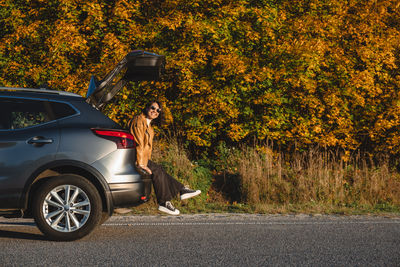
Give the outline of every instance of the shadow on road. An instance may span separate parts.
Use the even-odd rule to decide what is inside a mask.
[[[16,239],[35,240],[48,240],[42,235],[38,234],[28,233],[13,231],[1,230],[0,228],[0,238],[11,238]]]
[[[29,222],[0,222],[0,226],[3,225],[11,225],[26,226],[35,226],[35,223]]]

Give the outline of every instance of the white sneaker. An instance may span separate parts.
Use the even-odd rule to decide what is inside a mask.
[[[199,190],[191,190],[190,188],[184,187],[180,192],[180,199],[182,200],[187,199],[198,195],[202,192]]]
[[[159,205],[158,210],[169,214],[172,215],[179,215],[180,213],[180,211],[174,207],[170,201],[166,201],[164,205]]]

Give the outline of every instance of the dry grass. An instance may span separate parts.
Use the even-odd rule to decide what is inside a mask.
[[[400,175],[397,171],[390,168],[388,161],[384,159],[378,162],[360,154],[346,155],[314,149],[301,153],[277,153],[268,148],[262,150],[249,147],[244,147],[240,149],[230,149],[223,147],[212,160],[208,160],[206,165],[201,166],[189,159],[187,151],[172,138],[165,141],[160,141],[156,144],[153,159],[164,166],[167,172],[185,184],[203,191],[202,195],[188,202],[174,201],[182,213],[209,212],[245,212],[268,213],[329,213],[350,214],[386,212],[400,212]],[[156,204],[153,196],[151,202],[139,208],[140,212],[147,213],[154,213]]]
[[[168,173],[172,176],[177,179],[184,184],[188,184],[192,177],[193,168],[194,166],[188,157],[186,152],[180,144],[173,138],[169,138],[168,140],[159,141],[155,142],[153,151],[152,156],[152,160],[163,165]]]
[[[382,161],[377,165],[371,160],[359,154],[346,158],[338,153],[330,153],[313,150],[303,153],[297,153],[293,155],[275,154],[271,152],[259,152],[255,149],[246,147],[242,149],[239,154],[232,154],[235,168],[228,170],[238,173],[241,179],[242,200],[254,205],[265,204],[285,204],[318,203],[326,205],[342,206],[361,205],[374,206],[380,204],[400,205],[400,176],[398,172],[390,170],[388,161]]]

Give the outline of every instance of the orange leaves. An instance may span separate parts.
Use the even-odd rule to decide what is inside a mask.
[[[79,33],[79,29],[74,25],[63,20],[59,20],[55,22],[55,27],[52,38],[48,39],[47,43],[50,49],[50,53],[51,57],[55,58],[56,57],[60,57],[60,53],[71,52],[78,54],[82,54],[82,56],[86,56],[87,52],[86,39]]]
[[[159,18],[158,17],[157,21],[160,25],[166,27],[166,28],[171,30],[175,30],[179,27],[180,27],[183,22],[184,22],[187,15],[180,12],[173,12],[169,15],[171,16]]]
[[[374,89],[380,90],[377,88],[375,88],[375,83],[374,74],[367,70],[364,71],[355,73],[352,78],[352,85],[356,88],[362,88],[366,90],[371,94],[371,92],[373,97],[377,95],[374,91],[376,90]]]
[[[217,67],[217,66],[221,68],[221,74],[219,74],[223,77],[226,77],[232,75],[238,75],[243,74],[245,73],[248,66],[237,54],[233,53],[228,53],[230,54],[220,54],[214,57],[213,64],[213,65]]]
[[[103,54],[101,58],[101,61],[111,63],[111,65],[116,63],[119,60],[125,56],[127,52],[125,51],[129,51],[129,47],[128,45],[123,43],[112,33],[108,33],[104,36],[103,43]]]
[[[132,15],[135,14],[139,14],[139,9],[140,5],[139,4],[134,2],[135,1],[122,0],[118,0],[120,1],[117,1],[113,10],[115,16],[119,18],[120,20],[124,20],[128,22],[133,22],[133,18]]]
[[[108,110],[112,118],[123,123],[142,108],[146,101],[156,97],[164,101],[168,127],[179,132],[188,142],[197,146],[209,146],[222,140],[238,143],[249,141],[269,139],[289,146],[295,142],[297,146],[313,144],[349,149],[373,143],[375,148],[400,153],[400,140],[395,136],[400,130],[400,96],[397,91],[400,86],[399,64],[400,34],[400,9],[396,0],[368,1],[315,0],[307,1],[275,1],[273,5],[268,1],[228,1],[194,0],[143,1],[139,0],[95,1],[81,0],[77,1],[54,0],[49,4],[44,1],[26,2],[16,6],[9,4],[1,15],[4,22],[2,41],[0,45],[0,85],[39,87],[44,82],[57,89],[66,89],[84,95],[91,75],[102,77],[131,49],[143,49],[166,55],[166,75],[163,83],[133,83],[116,98],[115,105]]]

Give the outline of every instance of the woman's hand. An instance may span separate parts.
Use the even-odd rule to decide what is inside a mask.
[[[147,166],[143,165],[139,165],[140,169],[141,168],[149,174],[152,174],[152,172]]]

